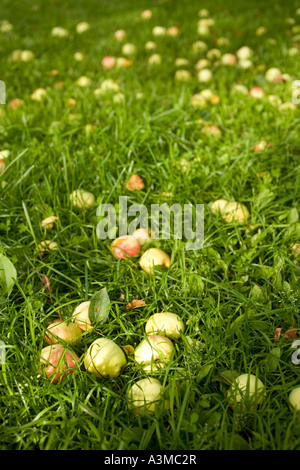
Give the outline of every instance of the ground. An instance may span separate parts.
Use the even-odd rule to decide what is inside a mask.
[[[6,86],[6,104],[0,104],[0,148],[2,152],[0,182],[0,250],[13,264],[18,275],[10,293],[1,292],[0,339],[6,350],[0,368],[0,449],[100,450],[292,450],[300,448],[300,415],[290,407],[289,394],[300,382],[296,343],[299,332],[299,209],[299,104],[293,84],[299,77],[300,11],[296,1],[150,1],[42,0],[17,2],[2,0],[0,24],[1,79]],[[148,246],[160,248],[171,256],[171,266],[149,275],[140,268],[137,256],[117,260],[110,250],[111,239],[98,239],[96,207],[106,202],[117,208],[122,195],[149,208],[154,204],[204,204],[204,243],[201,249],[187,251],[185,238],[155,239]],[[147,374],[134,361],[133,352],[145,335],[145,322],[153,313],[162,311],[175,312],[185,323],[185,332],[174,344],[175,354],[170,363],[153,375],[161,382],[169,407],[158,406],[153,414],[136,414],[127,408],[126,394],[130,385]],[[76,306],[106,288],[111,304],[107,318],[84,336],[74,350],[80,359],[77,370],[55,386],[38,369],[46,326],[59,316],[69,321]],[[127,366],[117,378],[101,380],[85,370],[83,359],[89,345],[102,335],[127,348]],[[244,373],[257,375],[267,389],[264,402],[250,411],[231,406],[226,393],[236,377]],[[244,222],[226,221],[212,210],[212,202],[221,199],[243,203],[251,216]],[[95,195],[94,205],[86,210],[72,206],[69,195],[79,187]],[[238,59],[236,65],[222,65],[221,58],[226,52],[235,55],[243,45],[253,50],[248,69]],[[199,60],[208,58],[212,77],[209,82],[199,82]],[[99,90],[104,80],[113,79],[119,90],[104,94]],[[144,184],[132,192],[126,185],[132,175],[138,175]],[[211,98],[195,107],[195,95],[208,88]],[[39,244],[47,239],[56,243],[56,249],[40,253]],[[280,69],[279,79],[270,82],[265,74],[271,67]],[[48,216],[57,216],[52,229],[45,229],[40,223]],[[200,18],[211,18],[207,32],[198,30]],[[177,69],[188,70],[187,81],[176,80]],[[121,48],[128,42],[137,48],[132,56]],[[264,92],[261,98],[252,97],[250,90],[257,86]],[[125,58],[120,67],[111,59],[103,63],[103,57]],[[153,27],[165,27],[164,36],[154,36]],[[86,21],[90,28],[81,33],[76,26]],[[132,300],[143,300],[134,309],[125,308]],[[68,32],[58,37],[52,31],[59,26]],[[151,55],[158,54],[162,62],[151,65]],[[124,29],[127,36],[120,41],[114,33]],[[46,90],[40,100],[35,98],[37,89]],[[197,40],[205,43],[203,50],[195,49]],[[142,18],[145,10],[153,12],[151,18]],[[210,134],[211,125],[217,134]]]

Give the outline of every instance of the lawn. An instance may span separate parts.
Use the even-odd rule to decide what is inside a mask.
[[[300,78],[300,3],[293,0],[266,2],[245,1],[115,0],[22,0],[0,0],[0,77],[6,88],[6,103],[0,105],[0,250],[7,264],[1,262],[0,338],[4,353],[0,359],[0,449],[5,450],[148,450],[153,451],[242,450],[300,450],[300,412],[291,405],[289,395],[300,383],[299,319],[300,227],[298,204],[300,180],[300,129],[298,96],[293,83]],[[159,236],[143,244],[139,256],[116,258],[111,249],[112,238],[99,239],[97,207],[108,203],[120,211],[120,198],[126,196],[129,204],[142,204],[149,209],[155,204],[204,205],[204,241],[201,249],[187,250],[185,238]],[[92,330],[82,331],[81,341],[72,348],[78,358],[76,370],[54,385],[40,368],[40,353],[47,345],[44,335],[49,324],[58,318],[69,322],[77,305],[95,298],[100,291],[109,297],[109,314],[100,319],[95,317]],[[135,350],[146,336],[145,325],[153,313],[174,312],[186,326],[179,339],[172,340],[174,352],[169,362],[149,375],[135,359]],[[92,342],[105,336],[127,351],[127,363],[117,377],[100,379],[85,369],[84,357]],[[251,407],[233,406],[227,394],[233,382],[241,374],[253,374],[264,383],[264,401]],[[153,411],[129,409],[127,392],[136,381],[151,376],[161,382],[161,398]],[[140,254],[151,247],[160,248],[171,257],[170,267],[159,267],[149,274],[139,266]],[[250,216],[245,220],[226,219],[213,209],[213,202],[221,199],[246,205]],[[69,195],[80,188],[94,195],[92,206],[80,208],[73,205]],[[144,185],[132,191],[127,184],[132,175],[139,175]],[[9,260],[17,271],[10,290],[7,286]],[[55,216],[52,229],[41,224],[48,216]],[[41,242],[52,241],[51,249],[41,250]],[[144,300],[131,309],[128,305],[134,300]]]

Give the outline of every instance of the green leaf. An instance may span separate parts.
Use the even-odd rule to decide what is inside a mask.
[[[293,224],[299,221],[299,216],[297,208],[292,208],[289,213],[288,218],[288,222],[289,224]]]
[[[103,324],[107,320],[109,313],[111,301],[107,293],[107,288],[105,287],[97,292],[92,298],[90,302],[89,310],[88,314],[90,319],[92,323],[98,323]]]
[[[202,367],[197,375],[196,380],[198,382],[200,381],[208,375],[213,367],[214,367],[214,364],[208,364]]]
[[[5,295],[3,296],[8,296],[10,293],[14,285],[17,278],[17,273],[15,268],[13,264],[5,255],[1,254],[0,255],[0,296]]]
[[[268,359],[268,364],[270,372],[271,371],[275,371],[277,368],[278,367],[281,354],[281,350],[279,347],[275,347],[270,351],[270,355]]]

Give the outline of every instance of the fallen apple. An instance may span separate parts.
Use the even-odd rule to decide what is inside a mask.
[[[85,56],[84,55],[82,52],[78,51],[74,53],[74,59],[79,62],[83,60]]]
[[[61,340],[65,341],[71,345],[75,346],[79,344],[81,340],[81,336],[82,332],[81,328],[76,323],[72,322],[63,321],[59,319],[51,323],[47,328],[44,337],[45,341],[49,344],[53,344],[57,343]]]
[[[225,207],[222,214],[223,219],[227,222],[230,223],[234,221],[240,222],[244,222],[249,218],[250,214],[247,208],[244,204],[236,202],[229,202]]]
[[[211,70],[205,68],[201,70],[200,70],[198,74],[198,81],[201,82],[208,82],[212,80],[212,74]]]
[[[235,55],[230,53],[226,53],[222,55],[221,59],[221,63],[224,65],[234,66],[236,64],[237,60]]]
[[[80,87],[87,87],[91,85],[91,79],[89,77],[85,76],[80,76],[76,81],[76,85]]]
[[[152,372],[162,368],[170,361],[173,355],[174,351],[174,347],[172,341],[168,338],[162,335],[147,335],[136,348],[134,354],[135,361],[142,366],[145,372]]]
[[[148,64],[151,65],[160,65],[162,61],[162,58],[160,54],[152,54],[148,59]]]
[[[37,250],[42,253],[48,251],[56,251],[58,248],[58,244],[54,241],[48,240],[44,240],[38,245]]]
[[[114,240],[111,245],[111,248],[115,256],[120,259],[123,259],[127,257],[130,257],[139,255],[141,250],[141,246],[138,240],[132,236],[128,235],[125,235]]]
[[[47,95],[47,90],[42,88],[36,88],[38,89],[34,90],[30,96],[32,100],[39,101],[40,101],[46,97]]]
[[[145,10],[141,13],[141,17],[144,19],[150,19],[152,16],[152,11],[148,9],[146,10]]]
[[[245,222],[249,218],[250,214],[247,207],[244,204],[236,202],[229,202],[225,199],[221,199],[213,202],[211,209],[213,213],[217,215],[221,215],[226,222],[230,223],[234,221]]]
[[[293,410],[300,411],[300,386],[297,386],[290,392],[289,397],[289,402]]]
[[[163,388],[161,383],[155,378],[148,377],[148,378],[141,379],[134,383],[129,389],[127,395],[128,408],[132,410],[141,409],[146,412],[153,413],[162,398],[161,393]]]
[[[85,22],[81,22],[76,25],[76,32],[79,34],[81,34],[89,30],[90,28],[90,27],[89,23],[88,23],[84,21]]]
[[[160,312],[152,315],[146,322],[145,331],[147,335],[154,334],[159,335],[163,335],[175,340],[179,339],[181,335],[184,331],[185,327],[184,323],[178,315],[171,312]]]
[[[198,72],[201,70],[205,69],[211,65],[210,61],[207,59],[201,59],[196,63],[195,68]]]
[[[82,189],[77,189],[72,192],[69,197],[71,202],[74,207],[76,207],[80,209],[89,209],[94,206],[95,200],[95,196],[90,192],[86,191]]]
[[[118,41],[122,41],[126,36],[126,31],[123,29],[118,29],[120,30],[115,31],[114,35],[115,37]]]
[[[84,365],[87,371],[91,373],[97,377],[102,379],[107,378],[115,378],[119,376],[127,363],[127,359],[124,352],[115,342],[108,338],[98,338],[90,345],[84,358]]]
[[[252,374],[242,374],[236,378],[228,390],[227,397],[229,401],[230,406],[233,408],[238,405],[244,410],[248,409],[253,410],[264,401],[266,394],[265,387],[263,383],[259,378]]]
[[[167,31],[165,27],[159,26],[155,26],[152,30],[152,34],[155,36],[162,36],[166,35]]]
[[[137,50],[135,45],[131,43],[127,43],[123,45],[122,50],[122,54],[126,56],[131,56],[136,54]]]
[[[27,62],[33,60],[35,56],[33,52],[29,50],[23,50],[20,55],[20,60],[23,62]]]
[[[65,378],[66,374],[70,374],[74,373],[77,367],[79,359],[77,355],[69,348],[65,348],[62,344],[56,343],[57,344],[52,344],[42,349],[40,359],[41,366],[38,373],[44,372],[50,381],[54,384],[58,384]]]
[[[252,49],[247,46],[242,46],[236,53],[237,57],[242,60],[249,59],[252,57],[253,53]]]
[[[252,87],[254,88],[250,89],[249,94],[251,97],[256,98],[262,98],[264,96],[264,92],[263,92],[262,88],[258,87]]]
[[[93,326],[89,317],[89,313],[90,301],[85,301],[81,303],[75,308],[75,309],[72,315],[72,317],[75,322],[81,330],[86,331],[90,330],[94,327]]]
[[[150,51],[151,50],[157,49],[156,48],[157,46],[155,42],[151,41],[147,41],[145,45],[145,49]]]
[[[54,221],[55,223],[58,219],[58,217],[54,216],[50,216],[42,220],[41,225],[45,230],[52,229],[54,225]]]
[[[177,70],[175,74],[175,80],[179,82],[186,82],[190,81],[192,77],[189,71],[184,69],[179,69],[181,70]]]
[[[113,68],[116,62],[116,61],[115,57],[111,56],[107,56],[102,59],[101,63],[104,69],[109,69]]]
[[[56,26],[58,27],[54,27],[51,31],[51,35],[54,37],[65,38],[69,36],[69,31],[66,29],[62,27]]]
[[[169,268],[171,264],[171,260],[168,254],[163,251],[163,250],[156,248],[149,248],[148,250],[144,252],[139,261],[140,267],[141,265],[142,270],[148,274],[150,274],[154,272],[155,266],[163,266]]]

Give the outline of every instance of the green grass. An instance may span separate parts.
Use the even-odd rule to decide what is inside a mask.
[[[292,102],[291,82],[271,84],[264,79],[265,69],[277,67],[297,80],[299,55],[292,57],[287,52],[297,40],[286,20],[293,17],[300,26],[300,16],[296,15],[297,2],[239,2],[229,1],[201,2],[163,1],[57,1],[16,2],[1,0],[1,17],[13,24],[13,31],[0,34],[1,78],[6,84],[7,105],[1,105],[0,148],[11,150],[4,173],[0,174],[0,251],[12,260],[19,275],[11,295],[0,302],[0,339],[6,343],[6,364],[0,365],[0,449],[199,450],[292,450],[300,448],[300,416],[289,408],[288,394],[295,385],[300,385],[300,366],[292,363],[291,341],[283,337],[276,343],[274,329],[293,325],[299,333],[299,262],[289,247],[299,241],[299,109],[282,113],[265,99],[258,101],[232,94],[232,84],[241,83],[248,87],[261,86],[267,94],[276,94],[285,102]],[[109,250],[110,242],[96,239],[96,210],[79,211],[70,206],[69,193],[80,187],[92,192],[99,203],[117,204],[120,196],[129,195],[129,202],[147,205],[166,202],[205,204],[205,242],[203,250],[184,251],[185,240],[158,240],[150,243],[167,251],[173,260],[170,269],[148,277],[138,266],[137,259],[114,260]],[[130,384],[145,375],[131,357],[125,370],[116,380],[99,381],[84,370],[83,357],[88,345],[101,334],[121,344],[136,347],[144,336],[145,320],[162,309],[178,313],[186,323],[185,335],[175,344],[176,354],[170,365],[157,374],[171,405],[167,411],[159,407],[155,414],[135,417],[126,407],[126,392]],[[68,320],[76,306],[106,285],[112,304],[109,320],[84,337],[75,351],[80,358],[80,369],[56,387],[38,373],[40,351],[45,345],[43,335],[48,323],[60,313]],[[216,38],[226,36],[230,43],[219,50],[233,53],[246,44],[255,51],[251,70],[213,66],[213,81],[207,85],[198,83],[195,63],[206,54],[193,54],[191,45],[197,40],[198,9],[207,7],[215,23],[210,36],[204,39],[209,49],[216,48]],[[228,380],[243,372],[257,373],[267,388],[267,399],[257,410],[245,413],[230,409],[227,398]],[[210,203],[220,197],[245,202],[252,215],[248,225],[227,224],[211,213]],[[113,36],[118,28],[127,30],[126,42],[134,43],[138,51],[131,68],[104,70],[100,62],[105,55],[121,56],[121,45]],[[125,105],[96,99],[93,92],[106,77],[117,80],[125,97]],[[221,100],[201,110],[191,107],[190,96],[209,87]],[[191,82],[184,84],[174,82],[174,59],[182,56],[190,61]],[[145,42],[154,40],[163,59],[161,66],[149,69]],[[181,32],[178,37],[153,38],[151,31],[155,25],[170,27],[177,23]],[[141,175],[146,189],[129,194],[124,185],[133,172]],[[199,118],[216,125],[223,131],[219,141],[203,135]],[[8,60],[15,49],[31,49],[36,57],[27,63]],[[50,238],[58,243],[58,250],[41,257],[36,250],[39,242]],[[49,213],[60,217],[52,231],[42,230],[40,223]],[[38,87],[49,91],[43,103],[31,101],[30,94]],[[53,38],[50,33],[54,26],[66,27],[70,32],[69,38]],[[134,299],[145,299],[146,305],[126,313],[125,305]],[[262,153],[253,153],[252,148],[263,139],[273,145]],[[79,21],[88,21],[92,28],[80,36],[74,29]],[[92,79],[91,87],[79,88],[74,82],[84,74]],[[147,21],[140,20],[141,11],[150,7],[154,15]],[[45,274],[51,282],[51,297],[40,281]],[[25,103],[13,111],[8,103],[17,97]],[[191,163],[186,173],[177,164],[183,157]],[[258,39],[255,32],[260,25],[267,28],[266,34]],[[86,53],[83,62],[73,60],[77,50]],[[67,106],[68,97],[77,100],[74,109]],[[85,126],[92,124],[93,132],[87,134]],[[262,296],[252,289],[260,285]],[[56,77],[48,72],[58,69]]]

